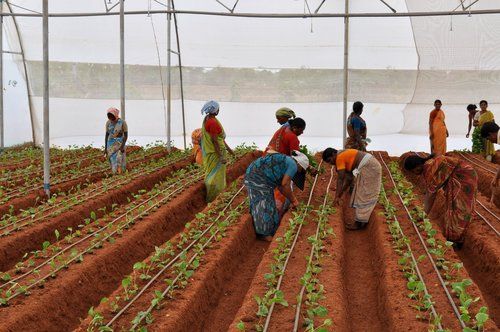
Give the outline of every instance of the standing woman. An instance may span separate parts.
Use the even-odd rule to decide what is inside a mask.
[[[291,119],[294,119],[296,116],[294,112],[294,111],[289,108],[285,107],[283,107],[277,110],[275,115],[278,123],[281,125],[288,125],[288,121]]]
[[[361,118],[364,106],[362,102],[358,101],[353,104],[353,111],[350,115],[347,120],[347,127],[348,137],[346,141],[345,148],[348,149],[354,149],[362,151],[366,151],[366,147],[367,129],[365,120]]]
[[[441,108],[442,104],[440,100],[436,100],[434,103],[434,110],[430,112],[429,121],[429,131],[431,147],[431,153],[437,155],[445,155],[447,148],[446,139],[449,135],[445,122],[445,114]]]
[[[480,108],[478,124],[479,132],[481,128],[485,123],[490,122],[494,122],[494,116],[492,112],[488,110],[488,103],[485,99],[480,102]],[[486,139],[483,139],[483,145],[482,154],[488,161],[492,161],[492,158],[495,153],[495,149],[493,143]]]
[[[303,175],[309,166],[309,160],[307,156],[298,151],[293,151],[291,157],[278,153],[268,154],[259,158],[250,164],[246,171],[245,180],[245,185],[248,192],[250,203],[250,211],[253,218],[254,228],[258,239],[271,241],[280,223],[280,214],[275,202],[274,195],[275,188],[279,190],[286,196],[293,206],[297,206],[299,203],[295,197],[291,189],[291,181],[300,181],[299,173]],[[298,185],[303,185],[303,183],[298,183]]]
[[[199,128],[193,131],[191,136],[193,148],[192,153],[196,163],[199,165],[202,165],[202,153],[201,146],[202,130],[203,129]]]
[[[468,124],[468,131],[466,137],[469,138],[472,125],[474,128],[472,138],[472,153],[481,153],[483,145],[483,143],[480,132],[480,128],[478,127],[480,114],[477,110],[477,106],[473,104],[469,104],[467,107],[469,123]]]
[[[211,203],[226,186],[226,151],[234,156],[234,152],[227,144],[225,140],[226,135],[222,126],[216,117],[219,112],[219,104],[215,101],[209,101],[202,108],[201,113],[206,115],[203,121],[202,128],[202,135],[201,142],[203,165],[205,173],[205,183],[207,194],[206,201]]]
[[[428,213],[432,210],[438,190],[443,189],[445,197],[445,207],[446,209],[443,220],[444,223],[443,228],[446,239],[460,244],[463,243],[465,233],[471,221],[474,211],[476,198],[478,177],[475,171],[470,165],[465,162],[453,157],[443,156],[435,156],[431,155],[425,158],[415,155],[408,156],[404,163],[404,168],[418,175],[423,175],[426,185],[426,192],[424,204],[425,212]]]
[[[105,146],[105,155],[109,160],[113,174],[118,173],[120,174],[126,171],[126,157],[125,148],[128,137],[128,127],[126,122],[119,118],[119,110],[115,108],[108,108],[107,113],[108,120],[106,123]]]

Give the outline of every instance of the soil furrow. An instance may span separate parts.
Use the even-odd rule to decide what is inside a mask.
[[[173,172],[190,164],[190,159],[185,159],[177,163],[154,173],[140,177],[125,185],[109,191],[104,194],[84,203],[74,207],[72,210],[65,212],[55,217],[50,218],[4,237],[0,243],[0,271],[4,271],[10,269],[26,253],[35,250],[40,249],[43,242],[48,241],[52,242],[56,241],[56,236],[54,232],[57,229],[63,237],[68,233],[67,228],[71,226],[74,230],[84,219],[89,217],[92,210],[100,217],[104,214],[99,209],[105,207],[109,210],[113,204],[121,204],[126,203],[129,195],[142,189],[149,190],[157,183],[166,177],[170,176]]]
[[[86,258],[81,264],[73,266],[53,280],[46,283],[44,290],[34,290],[32,294],[21,302],[10,306],[0,311],[0,330],[5,331],[35,330],[40,331],[70,330],[77,327],[81,319],[86,318],[88,307],[97,306],[101,298],[111,293],[125,276],[131,272],[133,264],[146,258],[153,251],[155,246],[160,245],[173,236],[182,229],[185,223],[193,218],[196,212],[200,211],[205,205],[205,192],[203,182],[199,182],[178,196],[175,201],[162,207],[133,226],[124,237],[117,238],[114,244],[108,244],[91,256]],[[230,182],[242,174],[250,162],[256,157],[258,153],[253,153],[245,156],[229,168],[227,177]]]

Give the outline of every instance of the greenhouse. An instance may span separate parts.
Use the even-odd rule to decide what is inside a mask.
[[[500,1],[489,0],[49,0],[0,0],[1,34],[0,97],[0,331],[497,331],[500,326],[500,178],[499,129],[494,117],[500,116]]]

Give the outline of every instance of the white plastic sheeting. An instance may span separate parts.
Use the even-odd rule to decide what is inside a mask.
[[[189,15],[180,14],[178,18],[183,65],[185,69],[186,116],[188,136],[201,123],[200,106],[208,99],[220,100],[223,108],[221,118],[230,136],[239,137],[270,136],[275,129],[274,110],[285,105],[294,108],[308,123],[304,137],[324,137],[329,140],[341,136],[343,45],[344,20],[340,18],[288,19],[268,19]],[[467,128],[466,105],[486,98],[494,111],[499,102],[500,76],[500,15],[464,16],[448,17],[350,18],[350,72],[349,101],[361,100],[366,104],[364,116],[369,125],[369,136],[398,134],[427,135],[428,114],[436,97],[443,101],[450,133],[463,136]],[[96,136],[102,134],[106,108],[119,105],[119,16],[92,17],[50,18],[51,138]],[[167,133],[161,76],[165,82],[166,44],[166,14],[158,15],[131,15],[126,17],[125,38],[127,117],[132,137],[162,137]],[[42,102],[41,69],[42,49],[41,18],[18,17],[17,21],[24,48],[33,100],[36,142],[41,143]],[[235,12],[286,13],[302,13],[315,10],[322,0],[305,1],[289,0],[240,0]],[[50,13],[103,12],[118,1],[86,0],[50,0]],[[461,4],[456,0],[387,0],[399,12],[452,10]],[[173,72],[173,97],[172,132],[174,136],[182,135],[178,72]],[[228,11],[215,1],[177,0],[175,9],[188,10]],[[350,9],[352,13],[375,12],[390,12],[385,5],[375,0],[350,0]],[[156,1],[130,0],[125,2],[125,11],[166,9]],[[319,12],[340,13],[344,11],[344,0],[327,0]],[[11,18],[7,18],[8,43],[13,50],[19,51],[19,41]],[[41,0],[12,0],[11,3],[41,12]],[[480,0],[470,9],[494,9],[500,6],[496,0]],[[15,112],[27,109],[24,101]],[[223,0],[231,9],[235,1]],[[172,64],[177,66],[177,57],[172,55]],[[408,150],[416,140],[408,139]],[[14,6],[14,12],[26,12]],[[16,56],[21,73],[23,67]]]

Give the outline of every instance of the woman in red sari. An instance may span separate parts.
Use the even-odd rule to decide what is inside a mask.
[[[300,151],[300,142],[298,138],[305,130],[306,124],[304,120],[300,118],[296,118],[288,120],[288,125],[284,125],[277,130],[273,136],[266,149],[264,154],[280,153],[291,157],[291,152],[295,150]],[[284,194],[281,193],[279,189],[275,189],[274,195],[277,209],[279,213],[280,219],[286,211],[290,203]]]
[[[459,244],[463,243],[465,233],[472,219],[475,207],[478,177],[472,166],[456,158],[445,156],[436,156],[432,155],[426,158],[415,155],[412,155],[406,158],[404,165],[405,169],[419,175],[423,175],[426,185],[426,193],[424,205],[426,213],[429,213],[433,207],[436,196],[439,189],[443,189],[445,197],[445,206],[444,223],[443,227],[445,236],[447,240],[455,242]]]

